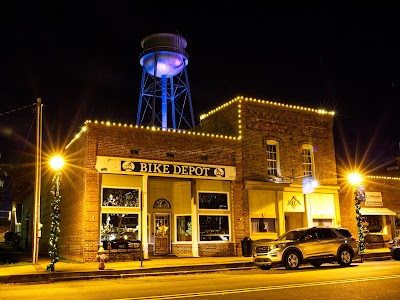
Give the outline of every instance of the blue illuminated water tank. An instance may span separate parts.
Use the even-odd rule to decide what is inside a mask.
[[[187,42],[183,37],[177,34],[169,33],[157,33],[148,36],[141,41],[142,48],[144,49],[140,56],[140,64],[149,75],[159,77],[165,76],[168,78],[175,76],[183,71],[184,67],[188,64],[188,56],[185,50]]]
[[[142,76],[136,123],[139,126],[148,126],[162,128],[163,130],[172,129],[186,130],[194,127],[194,116],[192,104],[187,70],[188,60],[188,56],[185,50],[187,43],[185,39],[178,34],[170,33],[155,33],[142,39],[141,44],[143,50],[139,57],[142,68]]]

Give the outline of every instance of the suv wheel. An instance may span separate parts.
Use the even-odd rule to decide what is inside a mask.
[[[352,255],[350,251],[346,248],[339,250],[338,261],[338,262],[341,266],[346,267],[350,266],[350,265],[352,261]]]
[[[289,270],[298,269],[301,262],[301,259],[298,253],[294,251],[290,251],[285,255],[284,260],[284,267]]]

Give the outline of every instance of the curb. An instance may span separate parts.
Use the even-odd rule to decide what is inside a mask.
[[[6,284],[17,283],[44,283],[65,281],[80,280],[103,279],[113,279],[133,277],[155,276],[170,275],[205,273],[226,271],[231,270],[239,270],[256,269],[252,261],[247,263],[214,264],[206,265],[180,266],[178,267],[161,267],[141,269],[123,270],[101,270],[81,272],[58,272],[50,273],[28,274],[12,275],[0,276],[0,283]]]
[[[353,260],[354,263],[360,263],[363,261],[375,261],[390,260],[392,259],[391,255],[388,251],[388,253],[382,253],[366,254],[362,254],[362,259],[359,257]]]
[[[76,277],[67,277],[53,278],[49,280],[52,282],[56,282],[77,280],[81,280],[104,279],[116,279],[129,278],[142,277],[155,276],[176,275],[197,274],[201,273],[205,273],[220,272],[234,270],[246,270],[257,269],[253,266],[251,267],[237,267],[229,268],[197,269],[191,270],[169,271],[158,272],[136,273],[125,273],[114,275],[104,275],[92,276],[92,275]]]
[[[239,263],[229,263],[215,264],[199,265],[145,268],[141,269],[119,270],[102,270],[75,272],[51,272],[43,271],[43,273],[10,275],[0,276],[0,284],[12,284],[35,283],[47,283],[67,281],[105,279],[115,279],[139,277],[152,276],[175,275],[218,272],[233,270],[250,270],[257,269],[253,262],[241,262]],[[353,259],[353,263],[361,263],[365,261],[375,261],[392,260],[390,253],[375,253],[373,254],[362,254],[362,262],[360,258]]]

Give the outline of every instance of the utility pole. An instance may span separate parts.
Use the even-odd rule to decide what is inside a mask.
[[[35,180],[34,191],[33,224],[32,247],[33,264],[38,264],[39,244],[40,232],[41,228],[40,223],[40,203],[41,181],[41,163],[42,141],[42,109],[41,98],[37,98],[37,104],[36,127],[36,145],[35,168]]]

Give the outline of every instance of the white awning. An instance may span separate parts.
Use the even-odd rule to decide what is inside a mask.
[[[391,210],[387,208],[378,207],[368,208],[364,207],[360,209],[360,214],[363,215],[396,215],[396,212]]]

